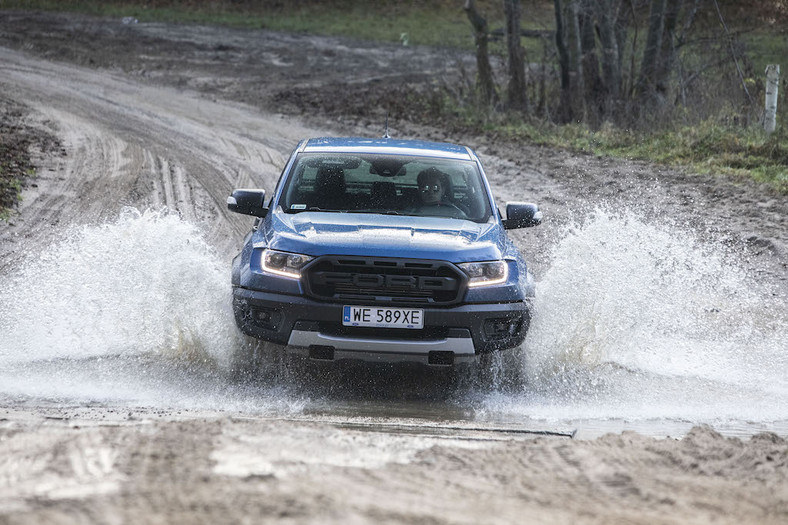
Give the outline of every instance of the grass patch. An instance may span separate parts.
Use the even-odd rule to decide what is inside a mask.
[[[19,202],[21,192],[27,179],[35,174],[35,170],[31,164],[27,151],[29,145],[25,140],[19,141],[5,134],[0,133],[0,220],[8,221],[12,212]]]
[[[0,220],[8,221],[13,210],[18,204],[26,178],[35,172],[28,153],[31,142],[30,134],[20,124],[25,112],[23,107],[9,100],[0,97]]]
[[[527,140],[539,144],[564,148],[584,153],[642,160],[675,166],[686,166],[699,173],[724,174],[750,178],[768,185],[781,194],[788,194],[788,133],[784,127],[770,135],[757,128],[744,128],[722,125],[713,121],[708,121],[696,126],[686,126],[675,130],[662,132],[639,132],[606,127],[599,131],[591,131],[586,127],[578,125],[555,126],[551,125],[512,124],[496,127],[498,136],[511,140]]]
[[[35,148],[43,152],[51,152],[61,147],[59,141],[53,136],[47,132],[35,129],[24,122],[28,112],[28,108],[13,101],[0,96],[0,220],[8,221],[21,200],[21,192],[36,175],[36,168],[30,156],[31,148]]]

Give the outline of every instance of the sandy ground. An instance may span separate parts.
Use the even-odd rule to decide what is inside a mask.
[[[477,431],[423,427],[407,429],[377,425],[353,427],[339,423],[253,418],[228,414],[153,414],[136,410],[120,415],[103,408],[93,409],[3,411],[0,432],[0,522],[10,523],[546,523],[785,523],[788,503],[788,442],[768,433],[745,441],[723,437],[709,428],[695,428],[681,440],[648,438],[628,431],[588,441]]]
[[[788,441],[769,432],[743,439],[724,437],[708,427],[696,427],[680,439],[647,437],[627,431],[588,440],[536,435],[507,428],[407,423],[407,419],[307,418],[263,417],[237,412],[132,408],[106,403],[84,406],[22,400],[0,408],[0,523],[245,523],[249,522],[336,523],[783,523],[788,521]],[[66,226],[95,223],[116,216],[121,206],[168,207],[201,227],[208,242],[229,261],[251,221],[227,213],[224,200],[233,187],[256,186],[272,189],[288,153],[301,137],[331,134],[379,135],[378,113],[327,119],[318,108],[276,106],[287,90],[347,86],[347,93],[381,84],[418,84],[450,76],[464,57],[415,48],[374,47],[344,40],[300,37],[263,32],[140,24],[67,16],[0,12],[0,84],[4,95],[29,107],[28,123],[57,135],[66,154],[41,156],[36,187],[27,190],[18,217],[0,227],[0,270],[11,273],[23,254],[40,249]],[[659,168],[642,163],[580,156],[519,144],[501,144],[484,137],[447,136],[438,130],[400,120],[391,126],[398,136],[458,141],[476,147],[486,165],[498,200],[534,200],[551,220],[539,229],[516,233],[538,277],[551,263],[547,247],[565,224],[589,213],[601,202],[612,208],[633,206],[746,251],[748,264],[781,295],[788,291],[788,200],[750,183]]]

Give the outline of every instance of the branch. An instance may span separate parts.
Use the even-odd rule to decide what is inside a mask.
[[[730,52],[736,66],[743,89],[751,104],[755,104],[746,85],[744,76],[736,56],[729,30],[725,22],[717,0],[713,0],[721,23],[728,37],[728,41]]]
[[[487,32],[487,23],[485,18],[480,15],[476,8],[474,0],[466,0],[465,4],[463,8],[465,10],[469,20],[477,33],[486,34]]]
[[[551,30],[535,30],[521,29],[520,34],[522,37],[531,38],[552,38],[555,34],[555,32]],[[505,33],[504,28],[498,28],[490,31],[490,35],[497,37],[503,37]]]

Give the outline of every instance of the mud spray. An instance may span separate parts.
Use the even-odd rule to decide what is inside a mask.
[[[702,243],[680,227],[648,224],[633,213],[613,214],[598,210],[587,222],[567,228],[555,245],[550,268],[538,284],[536,314],[526,343],[517,353],[521,374],[514,388],[483,394],[461,394],[448,403],[473,405],[474,418],[512,421],[527,418],[560,423],[579,419],[666,420],[719,424],[732,421],[768,427],[788,420],[788,349],[788,315],[785,302],[741,268],[737,255],[719,243]],[[0,280],[0,398],[22,403],[29,399],[77,403],[91,402],[294,413],[309,407],[308,397],[270,385],[248,390],[227,380],[230,351],[245,342],[234,326],[229,295],[229,257],[214,253],[195,227],[168,213],[125,210],[115,222],[68,232],[59,243],[40,248],[18,264],[19,270]]]

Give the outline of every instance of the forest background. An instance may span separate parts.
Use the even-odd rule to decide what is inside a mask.
[[[0,9],[72,11],[139,22],[218,24],[287,32],[327,35],[406,46],[428,46],[473,52],[475,68],[457,60],[457,78],[434,78],[427,82],[344,91],[354,101],[354,116],[389,117],[443,127],[449,134],[467,132],[507,141],[524,141],[594,154],[637,159],[686,167],[700,173],[717,173],[763,183],[767,191],[788,194],[788,0],[400,0],[380,1],[358,0],[0,0]],[[28,145],[0,127],[0,179],[3,201],[0,208],[9,209],[27,177],[35,172],[24,152]],[[331,104],[337,92],[294,93],[282,102],[325,113],[348,112],[348,105]],[[775,132],[765,132],[767,65],[781,65]]]

